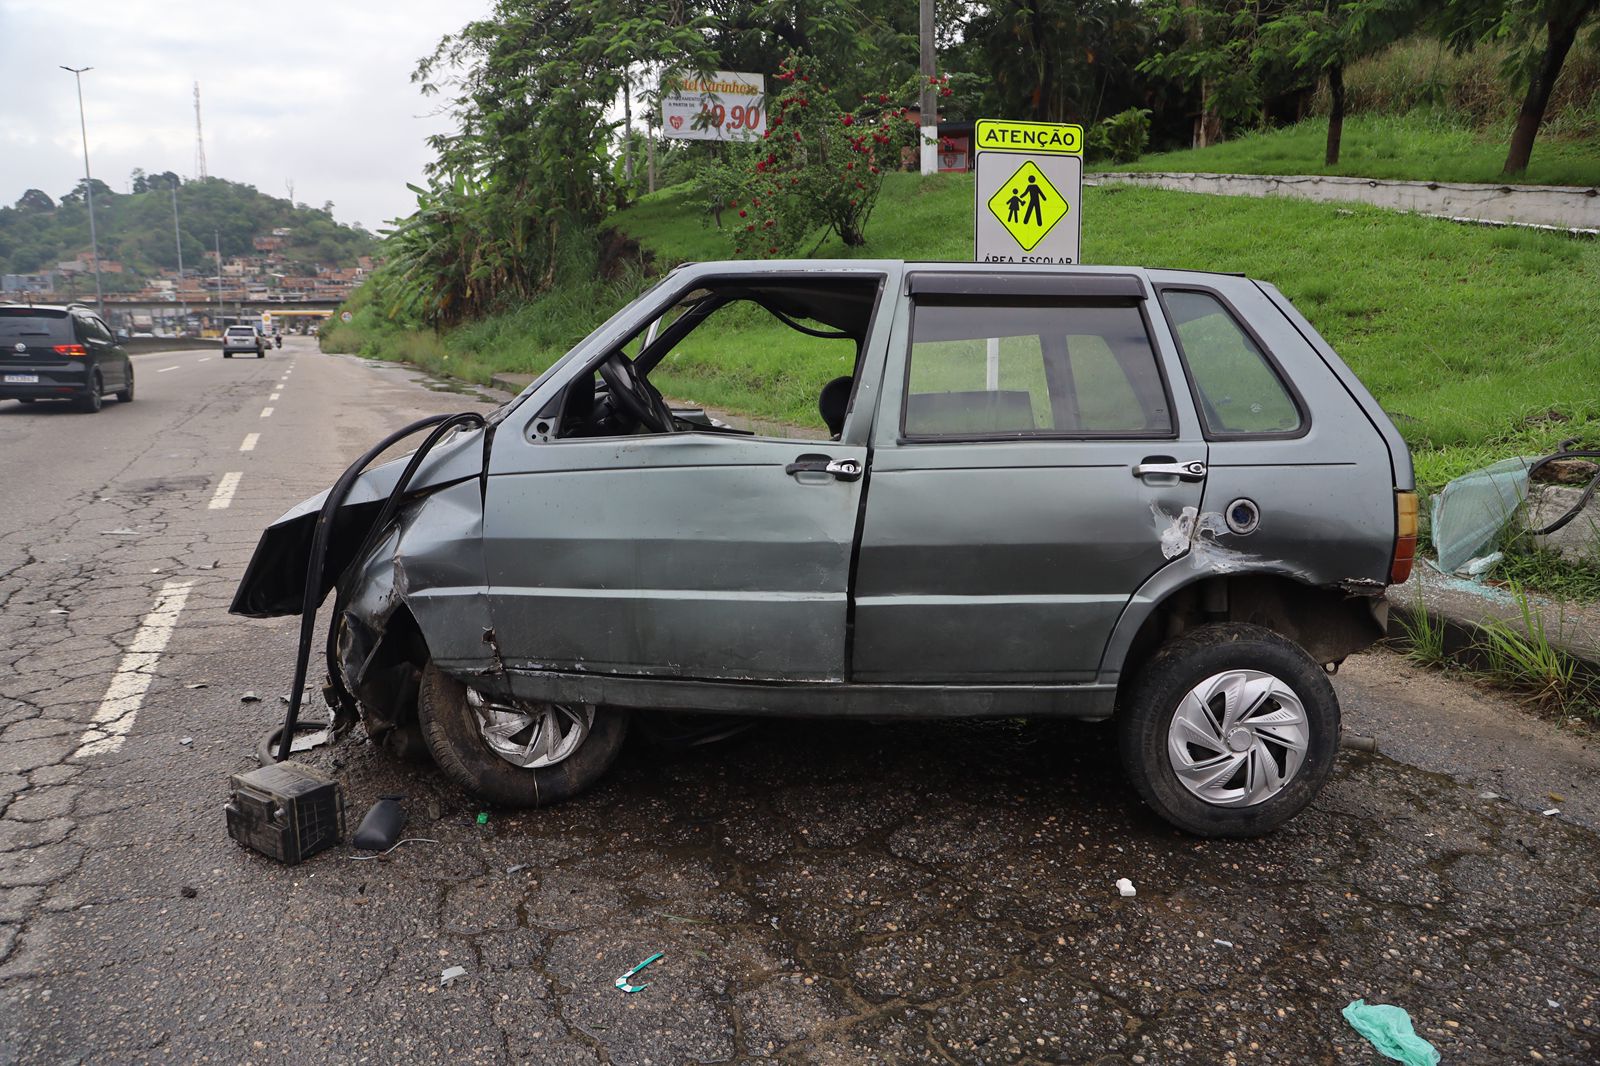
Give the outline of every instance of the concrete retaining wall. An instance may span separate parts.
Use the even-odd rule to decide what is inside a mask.
[[[1359,202],[1399,210],[1475,220],[1539,225],[1600,231],[1600,187],[1441,183],[1331,176],[1274,176],[1155,172],[1116,172],[1086,175],[1089,180],[1133,184],[1220,195],[1285,196],[1330,202]]]

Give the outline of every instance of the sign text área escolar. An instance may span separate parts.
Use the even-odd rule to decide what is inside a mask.
[[[1081,126],[1070,124],[997,120],[978,120],[975,130],[975,146],[978,151],[993,150],[1026,153],[1043,153],[1081,156],[1083,147],[1083,130]]]

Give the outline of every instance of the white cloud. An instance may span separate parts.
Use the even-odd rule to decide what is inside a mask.
[[[58,65],[94,67],[82,77],[91,167],[94,176],[122,192],[133,167],[195,175],[193,83],[200,81],[208,172],[280,196],[287,195],[285,181],[294,181],[294,199],[318,206],[331,199],[338,219],[375,228],[415,206],[405,182],[417,182],[430,155],[424,139],[449,125],[408,79],[415,63],[445,35],[488,13],[489,0],[439,4],[434,0],[400,0],[358,4],[301,0],[246,4],[214,0],[88,0],[68,6],[42,0],[0,0],[0,63],[7,85],[0,108],[0,204],[13,204],[26,188],[38,187],[58,198],[81,178],[83,162],[73,77]]]

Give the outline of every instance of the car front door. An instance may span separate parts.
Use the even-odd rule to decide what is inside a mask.
[[[1201,500],[1207,451],[1195,414],[1168,384],[1182,375],[1169,337],[1151,328],[1142,276],[1052,272],[1006,274],[928,270],[908,275],[908,299],[891,338],[874,441],[857,575],[851,678],[858,681],[975,684],[1093,682],[1111,629],[1136,589],[1187,548],[1187,528]]]
[[[483,540],[490,608],[499,652],[506,668],[725,681],[840,681],[845,679],[850,567],[868,451],[866,418],[842,440],[791,439],[679,427],[681,432],[549,439],[547,419],[533,415],[498,428],[486,488]],[[591,374],[592,360],[553,380],[523,406],[538,411],[579,375]],[[876,344],[869,337],[858,363],[882,359],[888,324]],[[875,293],[883,279],[874,274],[861,283]]]

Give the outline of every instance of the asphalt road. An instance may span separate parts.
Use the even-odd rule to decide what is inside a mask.
[[[261,528],[390,429],[423,414],[479,406],[477,399],[422,388],[408,372],[325,355],[295,338],[260,362],[196,351],[138,356],[138,399],[94,415],[0,403],[0,1062],[716,1062],[771,1058],[818,1062],[1371,1063],[1379,1061],[1338,1013],[1352,999],[1403,1005],[1449,1063],[1600,1061],[1600,753],[1458,680],[1417,672],[1382,651],[1352,659],[1337,680],[1351,727],[1376,734],[1392,757],[1346,753],[1319,803],[1275,836],[1254,842],[1202,842],[1171,831],[1141,809],[1117,771],[1106,728],[1056,723],[775,723],[687,752],[632,739],[609,779],[581,800],[543,812],[486,812],[428,768],[399,763],[357,737],[308,757],[344,778],[354,818],[381,794],[405,793],[416,842],[371,862],[344,848],[285,869],[231,843],[221,814],[228,774],[246,769],[290,682],[295,620],[235,620],[225,609]],[[614,978],[656,951],[646,991],[625,996]],[[440,988],[440,972],[458,964],[467,975]],[[1137,897],[1119,898],[1116,878],[1135,881]]]

